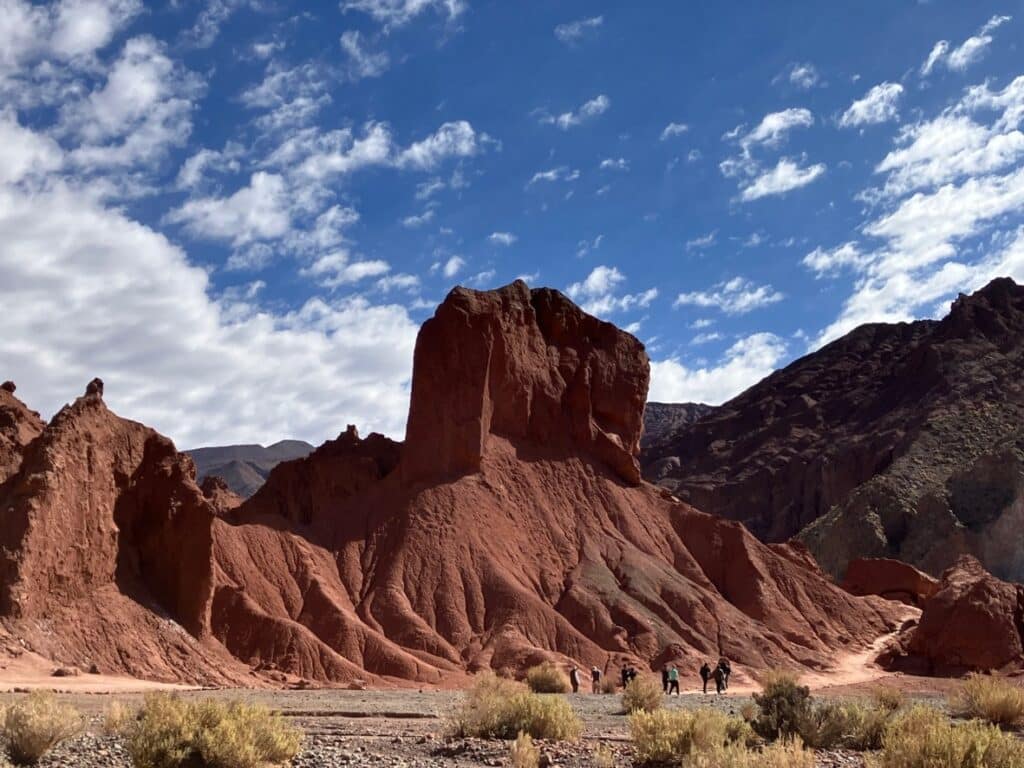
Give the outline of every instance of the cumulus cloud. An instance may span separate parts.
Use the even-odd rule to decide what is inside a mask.
[[[862,266],[866,260],[866,256],[859,250],[859,246],[854,242],[848,242],[830,250],[818,247],[806,255],[802,261],[803,265],[813,271],[817,277],[835,274],[845,268],[854,268]]]
[[[553,124],[563,130],[567,130],[602,114],[610,108],[611,102],[608,96],[603,93],[582,104],[578,110],[565,112],[556,116],[542,111],[540,115],[540,123],[545,124]]]
[[[362,45],[360,32],[354,30],[348,30],[341,35],[340,42],[342,49],[348,56],[348,69],[349,77],[353,80],[377,77],[386,71],[390,63],[389,57],[386,52],[371,53]]]
[[[557,39],[566,44],[571,45],[579,42],[587,35],[594,32],[602,26],[604,21],[603,16],[598,16],[585,18],[570,22],[557,25],[554,30],[554,34]]]
[[[737,277],[717,284],[711,290],[705,291],[686,292],[679,294],[674,303],[673,307],[688,306],[695,306],[707,308],[715,308],[729,315],[740,315],[781,301],[786,297],[770,285],[758,285],[741,277]]]
[[[584,280],[570,284],[565,293],[578,302],[585,311],[596,316],[605,316],[635,308],[646,308],[658,297],[658,291],[655,287],[635,294],[618,294],[618,289],[627,279],[616,267],[602,265],[594,268]]]
[[[652,362],[649,400],[663,402],[700,402],[717,405],[729,400],[774,371],[787,355],[787,346],[784,340],[771,333],[756,333],[737,341],[729,348],[715,366],[691,367],[677,357]]]
[[[748,202],[768,196],[780,195],[795,189],[808,185],[825,173],[827,167],[820,162],[803,168],[796,162],[787,158],[782,158],[774,167],[762,173],[741,188],[741,200]]]
[[[886,82],[875,86],[862,98],[853,102],[840,118],[839,123],[841,127],[850,127],[882,123],[898,118],[898,104],[904,91],[903,85]]]
[[[599,165],[600,170],[625,171],[629,171],[629,162],[624,158],[620,157],[618,158],[606,158],[601,161]]]
[[[660,136],[660,141],[665,141],[669,139],[686,133],[689,129],[688,125],[682,123],[670,122],[663,130]]]
[[[1011,17],[1003,15],[994,15],[972,36],[955,48],[946,40],[940,40],[934,46],[920,69],[921,77],[927,77],[932,73],[937,65],[941,62],[950,70],[961,72],[982,58],[993,41],[992,33],[1001,26],[1011,21]]]
[[[813,64],[809,63],[794,63],[790,66],[787,78],[791,85],[804,90],[810,89],[817,85],[820,79],[819,74]]]
[[[488,240],[493,244],[505,246],[512,246],[518,239],[515,234],[508,232],[494,232],[489,235]]]
[[[285,181],[280,175],[258,172],[251,176],[249,185],[226,197],[209,197],[190,200],[170,213],[166,218],[170,222],[184,225],[189,232],[198,237],[228,241],[235,247],[243,246],[255,240],[279,238],[289,232],[291,227],[290,205]]]
[[[398,27],[407,24],[422,13],[433,11],[451,22],[468,9],[467,3],[462,0],[343,0],[341,7],[344,12],[352,10],[368,14],[387,28]]]
[[[567,166],[560,166],[549,170],[535,172],[527,184],[527,188],[541,182],[574,181],[579,178],[579,171],[575,169],[570,170]]]
[[[435,213],[434,209],[428,209],[421,214],[408,216],[402,219],[402,226],[409,229],[419,228],[429,223],[434,219]]]
[[[813,114],[807,108],[791,108],[777,112],[766,114],[759,124],[740,140],[741,145],[746,151],[758,145],[773,147],[780,146],[794,129],[808,127],[814,124]]]
[[[465,260],[461,257],[456,255],[451,257],[441,265],[440,269],[445,278],[452,278],[460,272],[466,264]]]

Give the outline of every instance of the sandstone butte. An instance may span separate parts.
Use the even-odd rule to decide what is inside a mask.
[[[307,457],[279,464],[257,494],[243,503],[215,480],[196,486],[194,465],[168,439],[107,409],[99,381],[44,425],[5,388],[0,394],[0,455],[6,476],[0,487],[0,647],[12,653],[26,647],[58,663],[157,680],[210,684],[275,685],[305,679],[341,684],[358,677],[376,684],[459,684],[468,671],[524,667],[546,658],[614,671],[623,661],[656,667],[670,660],[695,670],[699,659],[729,656],[739,668],[788,667],[825,670],[843,652],[860,650],[898,627],[906,607],[874,596],[856,597],[834,585],[801,544],[762,544],[739,523],[704,514],[641,479],[637,458],[649,372],[647,355],[637,339],[584,313],[559,292],[516,283],[495,291],[454,290],[421,329],[416,346],[407,438],[403,444],[373,433],[363,440],[352,427]]]

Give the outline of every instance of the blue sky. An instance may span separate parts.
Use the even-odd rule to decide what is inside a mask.
[[[940,316],[952,298],[1004,273],[1024,280],[1024,89],[1020,45],[1024,2],[714,3],[484,2],[480,0],[352,0],[298,5],[261,0],[202,0],[143,5],[135,0],[0,0],[0,303],[7,316],[0,340],[0,377],[15,379],[25,400],[48,415],[100,374],[113,407],[170,435],[181,445],[333,436],[348,422],[402,436],[416,329],[454,284],[496,288],[516,278],[565,290],[587,309],[632,331],[647,344],[652,360],[652,399],[722,402],[778,367],[863,323]]]

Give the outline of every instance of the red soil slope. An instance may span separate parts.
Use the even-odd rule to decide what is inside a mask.
[[[423,328],[417,343],[407,443],[399,444],[375,434],[361,440],[353,428],[305,458],[280,464],[256,496],[239,506],[217,487],[197,488],[192,463],[157,434],[107,411],[98,392],[63,410],[29,448],[20,472],[0,487],[5,558],[0,563],[0,606],[8,631],[51,658],[149,677],[227,683],[285,680],[287,675],[341,682],[357,677],[396,678],[443,684],[479,668],[522,667],[545,657],[610,668],[624,661],[655,664],[726,655],[741,665],[825,668],[845,649],[865,646],[898,623],[896,606],[874,597],[853,597],[828,581],[800,545],[762,545],[739,524],[706,516],[641,480],[636,459],[649,371],[645,352],[635,338],[587,315],[559,293],[514,284],[496,292],[455,289]]]

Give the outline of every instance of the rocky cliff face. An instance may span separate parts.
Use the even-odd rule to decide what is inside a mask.
[[[1008,534],[1024,521],[1024,450],[1024,289],[1008,279],[998,279],[972,296],[960,296],[944,320],[892,325],[867,325],[777,372],[699,422],[653,444],[643,457],[646,475],[702,509],[744,522],[760,537],[774,542],[799,534],[828,572],[841,578],[850,560],[861,556],[899,558],[937,575],[963,553],[975,554],[995,575],[1024,580],[1024,556]]]
[[[0,483],[16,472],[20,466],[23,454],[29,443],[41,434],[45,425],[36,412],[29,410],[14,394],[17,388],[13,382],[7,381],[0,385]]]
[[[517,283],[495,292],[455,290],[424,327],[417,345],[407,443],[348,430],[305,458],[279,464],[256,495],[241,505],[214,482],[197,487],[193,463],[153,431],[109,413],[97,388],[61,412],[27,451],[19,471],[0,488],[5,557],[0,564],[0,608],[6,628],[39,652],[65,662],[152,677],[219,683],[281,682],[301,677],[338,682],[364,677],[443,683],[480,668],[520,668],[546,658],[611,669],[624,661],[653,665],[727,655],[739,666],[827,667],[843,649],[862,647],[898,624],[898,608],[876,597],[855,597],[833,586],[801,545],[763,545],[740,525],[703,514],[639,479],[636,461],[648,375],[644,348],[632,337],[583,313],[561,294]]]
[[[641,440],[641,450],[643,455],[648,450],[649,446],[669,435],[673,434],[703,418],[715,410],[714,406],[698,403],[669,403],[647,402],[644,413],[644,428]]]

